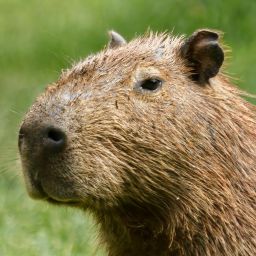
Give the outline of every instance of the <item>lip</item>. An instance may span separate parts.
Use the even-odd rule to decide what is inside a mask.
[[[40,197],[40,199],[46,200],[48,202],[52,204],[59,205],[64,205],[75,206],[79,206],[79,202],[74,200],[65,199],[61,199],[48,195],[43,188],[41,183],[39,182],[37,182],[37,194],[39,191]]]
[[[55,198],[48,197],[47,199],[46,197],[46,201],[49,203],[56,205],[66,205],[76,207],[81,206],[81,205],[78,201],[68,200],[63,201],[54,199]]]
[[[35,180],[37,179],[32,179],[31,175],[25,173],[25,181],[28,193],[31,198],[41,200],[47,199],[48,197],[47,193],[44,190],[40,182],[41,181]]]
[[[66,199],[66,200],[53,197],[47,194],[43,188],[40,182],[37,182],[36,187],[34,183],[33,187],[33,191],[30,191],[30,196],[35,199],[44,200],[52,204],[59,205],[60,205],[79,206],[80,204],[78,201],[74,200],[70,200]]]
[[[81,201],[71,197],[72,198],[66,198],[62,195],[63,196],[54,193],[56,192],[47,189],[44,185],[42,177],[40,179],[38,171],[30,166],[29,167],[28,165],[23,167],[23,173],[27,190],[28,193],[31,198],[37,200],[42,200],[52,204],[59,205],[77,206],[81,206],[82,202]]]
[[[32,198],[41,200],[45,200],[51,204],[60,205],[79,206],[80,204],[77,200],[65,199],[60,199],[56,197],[54,197],[48,194],[44,189],[40,181],[36,180],[38,181],[33,180],[33,186],[31,183],[32,190],[31,188],[29,193]]]

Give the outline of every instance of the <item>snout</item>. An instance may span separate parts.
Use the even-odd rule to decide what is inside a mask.
[[[24,150],[31,151],[29,152],[34,152],[34,150],[41,151],[39,157],[43,158],[50,154],[60,153],[64,149],[66,145],[67,139],[65,132],[60,128],[55,125],[43,124],[23,124],[20,129],[18,142],[20,153],[22,154]]]
[[[19,134],[18,143],[24,175],[28,191],[31,197],[40,199],[41,198],[47,198],[49,195],[46,188],[54,179],[53,178],[55,174],[53,166],[60,161],[67,145],[67,136],[63,129],[55,123],[45,123],[33,121],[29,120],[29,121],[23,123],[20,129]],[[55,186],[51,186],[51,190],[53,190]]]

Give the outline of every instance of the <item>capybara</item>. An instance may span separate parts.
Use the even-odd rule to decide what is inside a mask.
[[[110,32],[110,42],[102,51],[85,59],[62,73],[57,82],[48,86],[43,94],[38,97],[24,118],[19,134],[19,147],[26,186],[29,194],[32,198],[44,200],[54,204],[74,206],[92,213],[100,228],[100,241],[104,244],[110,256],[144,256],[187,255],[235,256],[256,255],[256,107],[245,100],[246,93],[240,92],[220,70],[224,59],[224,51],[219,41],[220,33],[206,29],[202,29],[194,32],[190,37],[174,36],[170,34],[149,32],[129,42],[115,32]]]

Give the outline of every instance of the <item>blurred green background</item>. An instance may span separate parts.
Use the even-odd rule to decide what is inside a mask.
[[[89,1],[83,0],[64,1],[48,0],[41,1],[37,0],[0,0],[0,255],[16,256],[49,255],[104,255],[95,245],[96,233],[90,217],[76,210],[50,206],[41,202],[32,201],[26,194],[18,161],[17,146],[17,131],[21,118],[35,98],[45,87],[48,83],[57,79],[61,69],[68,67],[72,62],[101,49],[107,42],[107,30],[115,29],[128,39],[145,32],[149,28],[160,31],[173,30],[175,34],[191,34],[195,29],[206,27],[221,30],[225,32],[224,42],[232,48],[232,53],[227,62],[227,70],[230,75],[236,78],[234,82],[242,88],[256,94],[255,78],[256,44],[255,28],[256,24],[256,0],[214,0],[188,1],[180,0],[130,0],[125,1],[111,0],[107,1],[93,0]]]

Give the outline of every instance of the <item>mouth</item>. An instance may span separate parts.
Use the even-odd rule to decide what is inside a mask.
[[[40,180],[34,179],[29,175],[31,177],[27,177],[25,176],[26,183],[28,192],[31,198],[38,200],[42,200],[47,202],[51,204],[58,205],[64,205],[76,207],[81,206],[81,202],[77,200],[73,199],[69,199],[59,196],[51,194],[53,193],[48,193],[44,188]]]
[[[58,205],[64,205],[74,207],[80,207],[81,205],[81,203],[77,201],[69,200],[64,201],[63,199],[63,201],[54,199],[55,198],[48,197],[44,199],[46,200],[46,201],[51,204]]]

